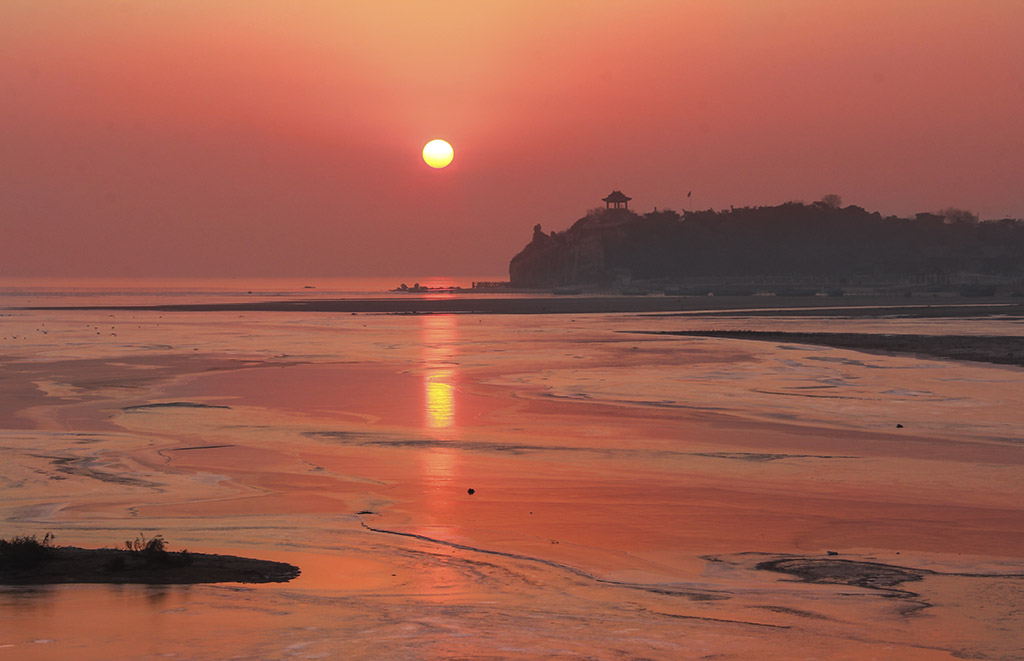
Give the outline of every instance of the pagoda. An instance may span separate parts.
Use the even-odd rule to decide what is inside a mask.
[[[632,198],[627,196],[618,190],[613,190],[608,196],[602,199],[606,202],[606,208],[611,209],[623,209],[628,210],[628,203]]]

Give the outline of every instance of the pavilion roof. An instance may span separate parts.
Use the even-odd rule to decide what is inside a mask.
[[[624,195],[620,190],[613,190],[611,194],[601,200],[603,201],[612,203],[619,202],[627,202],[633,198]]]

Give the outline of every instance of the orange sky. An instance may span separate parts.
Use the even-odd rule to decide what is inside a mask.
[[[636,209],[684,208],[689,189],[696,209],[814,200],[832,191],[869,210],[903,214],[954,206],[976,210],[984,218],[1024,215],[1024,3],[1019,0],[764,0],[363,2],[238,0],[4,0],[0,7],[0,276],[501,275],[537,224],[562,230],[615,187],[633,196]],[[434,171],[419,158],[425,141],[445,137],[457,150],[454,164]]]

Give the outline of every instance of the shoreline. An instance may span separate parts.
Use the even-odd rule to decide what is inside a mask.
[[[150,305],[30,306],[6,308],[13,310],[36,311],[101,311],[220,312],[243,311],[425,314],[432,313],[523,314],[657,313],[668,312],[687,314],[739,312],[746,314],[806,314],[816,312],[835,312],[854,315],[963,316],[998,313],[1024,316],[1024,303],[1020,298],[1004,297],[987,299],[983,302],[975,297],[920,298],[914,303],[903,297],[884,297],[874,296],[834,298],[745,296],[741,297],[651,296],[624,296],[564,296],[487,298],[450,296],[405,298],[278,300]]]
[[[803,332],[736,330],[704,330],[700,331],[634,331],[642,334],[717,338],[804,344],[862,351],[878,351],[894,354],[925,356],[953,360],[958,360],[1024,367],[1024,336],[929,335]]]

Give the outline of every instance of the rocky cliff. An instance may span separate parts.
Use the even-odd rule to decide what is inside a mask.
[[[514,286],[527,287],[547,287],[580,284],[599,283],[612,280],[613,275],[606,256],[615,241],[622,238],[625,224],[640,219],[636,214],[623,210],[607,210],[602,213],[593,213],[579,220],[566,231],[545,234],[539,225],[535,226],[531,242],[511,260],[509,268],[511,282]]]

